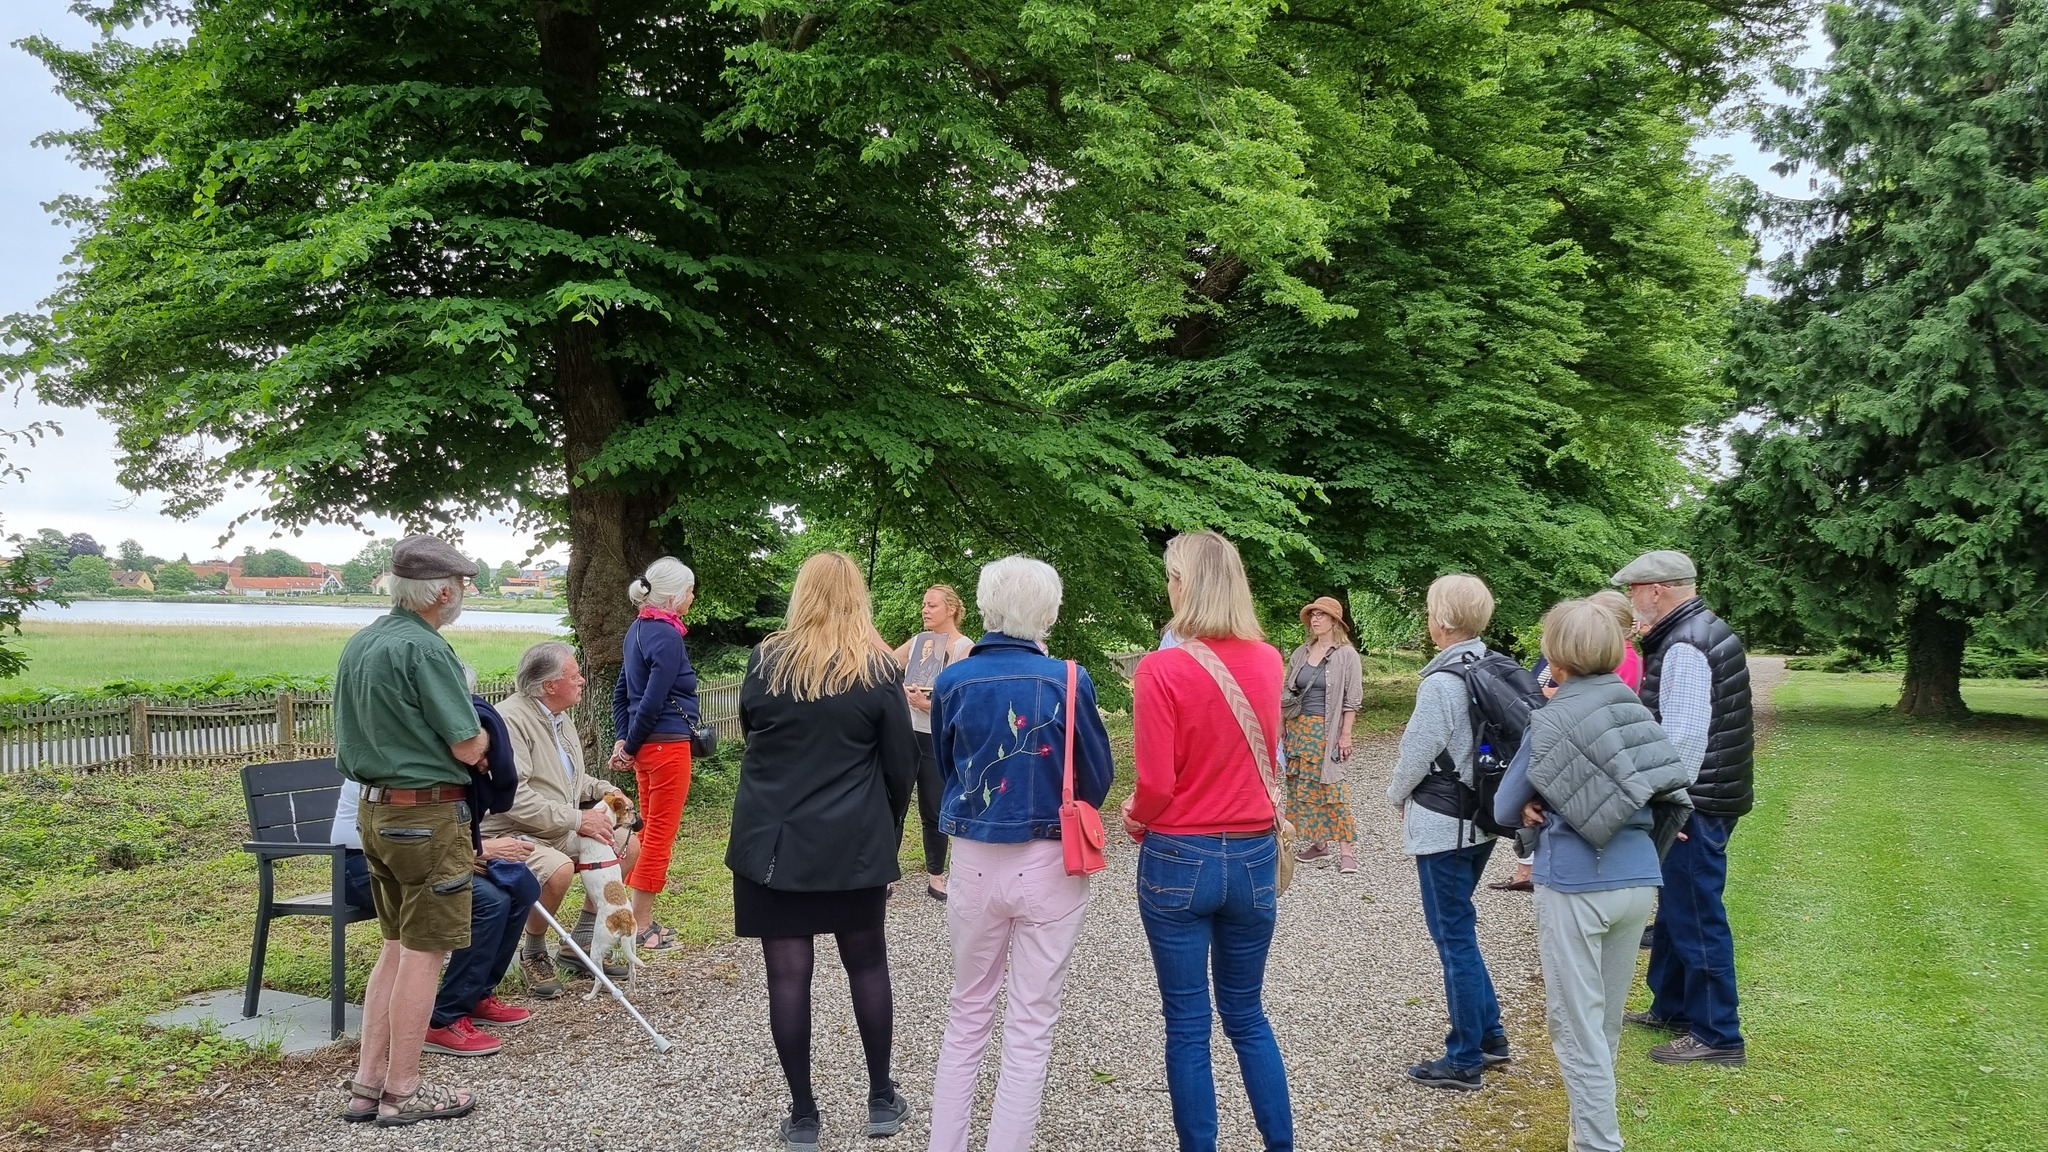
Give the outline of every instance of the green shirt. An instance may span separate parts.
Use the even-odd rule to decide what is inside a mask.
[[[344,776],[368,785],[415,788],[441,784],[467,785],[470,771],[454,760],[449,747],[475,736],[481,727],[459,661],[447,641],[417,613],[398,608],[352,636],[344,647],[333,685],[336,759]]]

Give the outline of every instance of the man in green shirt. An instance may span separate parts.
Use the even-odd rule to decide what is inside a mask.
[[[450,951],[468,946],[474,857],[466,792],[471,766],[482,761],[488,746],[455,655],[439,630],[459,617],[467,580],[477,569],[453,547],[433,536],[417,535],[401,540],[392,553],[392,612],[351,637],[342,653],[334,683],[336,754],[341,774],[364,785],[358,823],[384,942],[365,992],[360,1060],[345,1118],[392,1126],[465,1115],[476,1105],[470,1092],[422,1081],[419,1062],[443,962]]]

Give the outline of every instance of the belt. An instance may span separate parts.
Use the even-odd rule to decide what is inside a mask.
[[[401,806],[411,806],[457,802],[468,800],[467,789],[463,786],[443,784],[422,788],[364,787],[361,800],[368,803]]]
[[[1274,834],[1271,828],[1254,831],[1228,831],[1217,834],[1222,840],[1251,840],[1269,837]]]

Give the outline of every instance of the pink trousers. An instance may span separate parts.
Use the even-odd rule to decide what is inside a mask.
[[[1088,878],[1066,875],[1059,840],[1037,840],[1019,844],[990,844],[955,838],[949,882],[948,918],[955,969],[949,1019],[936,1070],[931,1117],[930,1152],[967,1152],[976,1075],[994,1028],[997,998],[1008,973],[1008,1005],[1001,1050],[1001,1064],[986,1146],[989,1152],[1027,1152],[1032,1144],[1067,967],[1084,919],[1089,892]]]

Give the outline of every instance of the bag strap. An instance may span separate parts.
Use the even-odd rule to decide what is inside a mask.
[[[1236,679],[1213,650],[1199,639],[1188,639],[1179,647],[1190,654],[1209,674],[1216,683],[1239,723],[1251,750],[1256,766],[1273,807],[1276,822],[1283,818],[1285,810],[1284,797],[1273,764],[1271,751],[1265,739],[1262,725]]]
[[[1065,729],[1065,761],[1062,798],[1063,804],[1071,804],[1074,799],[1074,740],[1077,681],[1077,666],[1074,660],[1065,661],[1067,671]]]

